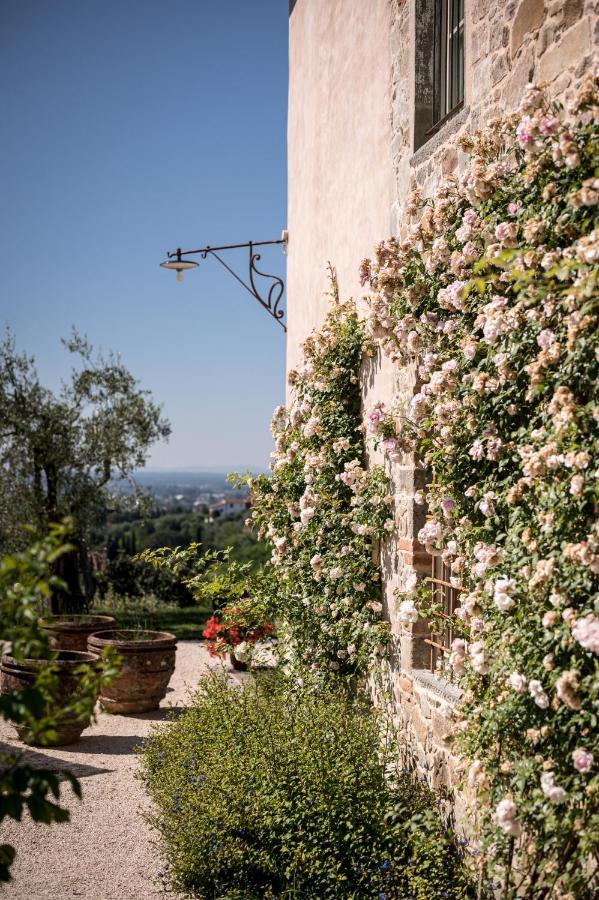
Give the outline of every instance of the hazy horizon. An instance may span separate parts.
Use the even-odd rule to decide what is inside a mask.
[[[133,477],[137,477],[141,474],[145,473],[149,474],[158,473],[180,473],[220,475],[225,476],[234,472],[243,473],[247,471],[255,472],[259,473],[268,471],[268,466],[255,466],[245,464],[234,466],[183,466],[179,467],[171,466],[159,467],[152,465],[136,470]]]

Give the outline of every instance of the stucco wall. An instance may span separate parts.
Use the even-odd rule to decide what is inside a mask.
[[[289,234],[287,276],[288,339],[288,368],[297,362],[301,341],[323,318],[329,302],[323,293],[328,289],[327,260],[336,266],[342,297],[359,293],[358,268],[361,258],[369,254],[374,243],[389,233],[394,181],[391,154],[390,89],[390,9],[388,0],[297,0],[290,16],[290,52],[288,146],[288,226]]]

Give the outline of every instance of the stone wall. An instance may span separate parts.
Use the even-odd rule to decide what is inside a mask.
[[[465,94],[463,107],[428,141],[420,117],[430,111],[426,66],[431,64],[424,31],[434,0],[296,0],[290,20],[288,367],[297,362],[301,340],[324,318],[327,259],[339,268],[341,296],[358,295],[357,271],[361,260],[379,240],[405,229],[402,203],[416,184],[430,196],[443,176],[462,169],[467,161],[456,142],[462,132],[480,127],[491,117],[516,109],[528,81],[548,82],[552,95],[567,102],[581,76],[598,62],[599,0],[465,0]],[[395,499],[396,534],[387,543],[382,557],[385,606],[396,639],[389,672],[394,711],[404,730],[408,755],[430,782],[455,787],[459,764],[451,752],[451,710],[458,696],[456,688],[426,670],[425,621],[406,630],[397,620],[396,599],[411,572],[427,573],[431,562],[416,540],[425,512],[413,499],[425,479],[408,458],[391,466],[390,475]],[[399,397],[408,400],[415,388],[415,371],[409,367],[399,372],[380,356],[365,365],[363,375],[364,407]]]
[[[516,109],[528,82],[549,82],[548,89],[553,96],[567,103],[582,75],[598,64],[597,44],[599,37],[599,3],[594,0],[511,0],[499,3],[494,0],[465,0],[465,94],[463,108],[414,153],[413,147],[419,143],[416,88],[419,62],[416,35],[416,14],[421,19],[433,0],[391,0],[391,107],[392,159],[396,189],[392,215],[392,232],[400,235],[405,227],[402,202],[416,185],[429,197],[445,174],[459,173],[467,159],[456,144],[461,133],[483,126],[490,118]],[[387,603],[397,639],[397,652],[390,668],[396,709],[412,757],[420,773],[434,783],[455,787],[459,763],[451,752],[451,710],[458,696],[456,688],[427,671],[422,636],[426,634],[426,623],[419,622],[409,630],[395,624],[393,594],[413,568],[420,572],[429,567],[415,539],[420,523],[419,507],[414,507],[414,491],[422,477],[408,462],[391,468],[397,499],[397,543],[384,560]],[[396,394],[407,400],[414,392],[415,380],[411,371],[397,373],[394,379],[371,377],[366,395],[366,403],[389,399],[389,383]],[[403,558],[399,561],[391,558],[395,553]]]

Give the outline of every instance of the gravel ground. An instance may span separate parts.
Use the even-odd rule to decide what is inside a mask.
[[[208,667],[216,665],[201,644],[195,641],[180,641],[177,648],[176,668],[160,710],[135,716],[99,714],[97,722],[85,731],[78,743],[65,747],[26,750],[31,764],[52,768],[68,768],[81,780],[84,800],[80,803],[67,786],[63,795],[71,814],[70,822],[51,825],[37,825],[26,817],[21,824],[5,819],[0,827],[0,842],[12,843],[18,852],[13,869],[13,881],[0,887],[0,898],[8,900],[62,900],[69,898],[88,900],[147,900],[164,896],[152,880],[160,865],[158,854],[152,844],[153,836],[140,814],[145,802],[141,785],[135,777],[136,767],[135,747],[150,731],[154,723],[163,719],[169,706],[184,706],[187,695]],[[22,749],[11,726],[0,720],[0,751]]]

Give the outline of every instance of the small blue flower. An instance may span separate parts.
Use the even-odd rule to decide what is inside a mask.
[[[385,871],[389,868],[389,864],[388,860],[384,860],[382,864],[381,863],[381,868],[384,872]]]

